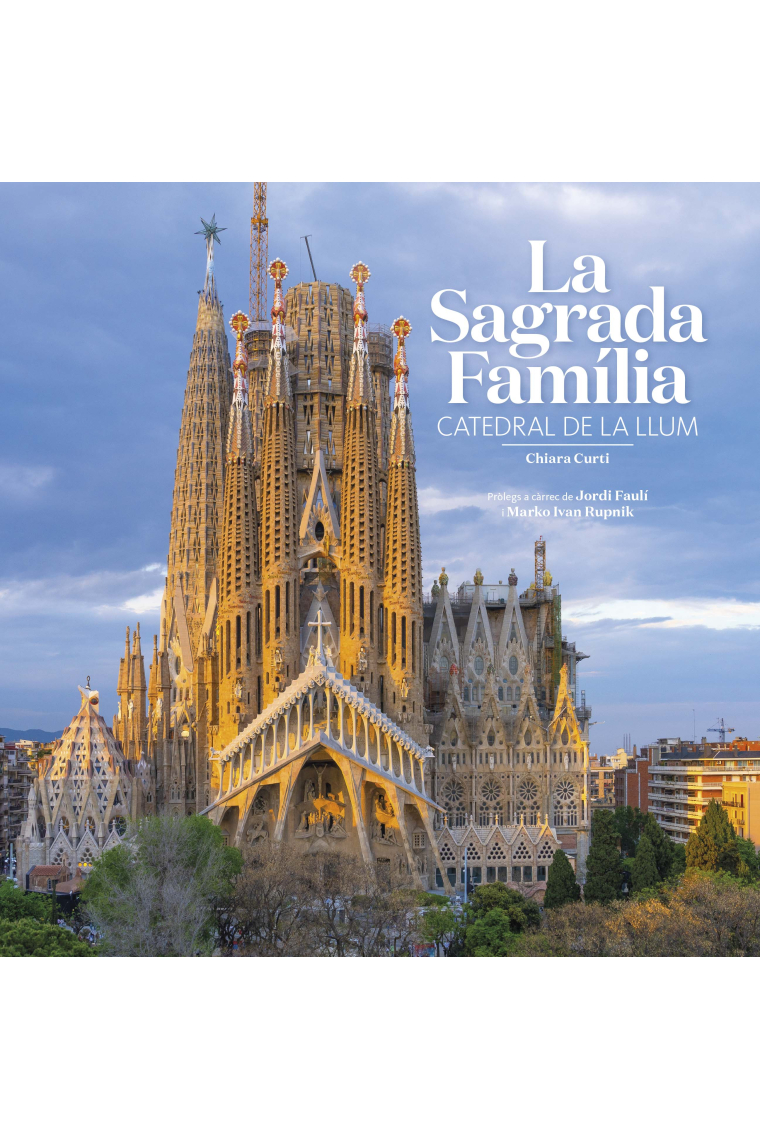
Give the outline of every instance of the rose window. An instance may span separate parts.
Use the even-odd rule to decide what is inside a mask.
[[[558,802],[565,803],[571,802],[575,797],[575,789],[573,783],[568,780],[562,780],[557,786],[555,793],[555,798]]]
[[[576,798],[576,789],[571,780],[562,780],[556,787],[554,795],[554,826],[576,826],[578,822],[578,812]]]
[[[458,781],[452,780],[448,780],[444,785],[442,789],[442,796],[446,804],[455,807],[461,807],[464,795],[463,787]]]
[[[524,780],[519,789],[519,793],[520,801],[527,804],[536,802],[538,798],[538,788],[536,784],[533,780]]]
[[[484,782],[481,787],[480,792],[481,799],[485,802],[491,804],[496,804],[501,800],[502,792],[502,788],[499,782],[494,779],[489,779]]]

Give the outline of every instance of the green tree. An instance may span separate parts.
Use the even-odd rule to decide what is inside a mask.
[[[633,856],[647,816],[638,807],[624,806],[619,806],[614,809],[613,816],[613,827],[620,839],[621,853],[625,856]]]
[[[84,942],[80,941],[72,932],[56,925],[30,917],[23,917],[14,921],[0,920],[0,957],[52,957],[91,956],[96,952]]]
[[[737,848],[740,859],[739,874],[741,878],[751,881],[755,881],[760,879],[760,858],[752,840],[736,836]]]
[[[654,816],[648,813],[644,817],[642,837],[646,836],[651,843],[657,867],[657,872],[659,879],[664,879],[670,874],[674,857],[673,852],[674,844],[660,826]]]
[[[592,824],[592,839],[586,866],[587,875],[584,890],[584,899],[588,902],[608,903],[620,897],[622,881],[622,870],[620,856],[617,845],[617,835],[614,829],[612,812],[599,808],[593,813]]]
[[[562,849],[558,848],[555,852],[549,870],[546,891],[544,897],[544,907],[549,908],[559,907],[580,899],[581,895],[580,887],[576,880],[575,873],[569,860]]]
[[[514,950],[521,935],[513,929],[513,922],[506,911],[498,907],[493,907],[467,925],[464,936],[465,952],[466,956],[507,956]]]
[[[508,916],[512,931],[518,932],[529,927],[536,927],[540,925],[540,909],[534,901],[525,897],[520,891],[510,888],[502,882],[476,886],[466,912],[475,920],[480,918],[493,909],[501,910]]]
[[[675,842],[671,840],[672,848],[671,877],[679,877],[685,873],[686,867],[686,848],[685,844]]]
[[[239,849],[225,846],[222,831],[203,816],[169,816],[144,819],[129,840],[105,853],[95,862],[81,895],[86,915],[102,936],[98,946],[100,953],[123,956],[180,956],[210,953],[231,902],[235,879],[243,864]]]
[[[658,869],[654,845],[648,835],[644,833],[640,838],[631,871],[631,880],[633,891],[638,892],[646,888],[655,886],[661,879]]]
[[[21,890],[10,880],[2,880],[0,884],[0,921],[15,921],[22,918],[34,918],[42,922],[50,920],[51,912],[51,905],[49,897],[40,893],[27,893]]]
[[[724,871],[735,875],[739,873],[741,861],[736,834],[725,810],[717,801],[712,799],[697,829],[690,836],[686,846],[686,867],[710,871]]]
[[[427,943],[433,943],[439,953],[452,938],[457,930],[458,920],[450,905],[429,905],[421,912],[418,919],[417,932],[420,941]]]

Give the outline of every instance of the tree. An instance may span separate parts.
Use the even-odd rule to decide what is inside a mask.
[[[612,812],[603,809],[599,809],[594,812],[592,820],[592,840],[587,860],[586,869],[587,875],[584,890],[584,899],[588,902],[608,903],[620,897],[622,881],[622,870],[620,856],[617,845],[617,837],[613,824]]]
[[[549,870],[546,889],[543,902],[545,908],[556,908],[581,899],[581,889],[576,880],[575,873],[569,860],[562,849],[558,848],[555,852]]]
[[[540,909],[534,901],[525,897],[520,891],[510,888],[503,882],[476,886],[455,930],[449,946],[449,956],[501,956],[510,952],[516,943],[518,936],[525,930],[538,928],[541,920]]]
[[[757,881],[760,877],[760,858],[754,844],[751,840],[737,836],[736,840],[740,863],[738,871],[739,876],[744,879],[750,881]]]
[[[10,880],[2,880],[0,884],[0,921],[15,921],[24,917],[34,918],[42,922],[51,920],[51,901],[49,897],[41,893],[28,893],[21,890]]]
[[[654,846],[648,835],[644,833],[639,841],[631,872],[631,880],[633,891],[638,892],[646,888],[655,886],[661,879],[658,869]]]
[[[416,893],[411,875],[405,867],[389,865],[381,877],[358,856],[330,854],[309,857],[301,889],[307,892],[309,916],[308,925],[309,947],[305,952],[313,955],[370,957],[408,954],[414,937],[417,917]]]
[[[736,834],[725,810],[717,801],[712,799],[696,831],[691,834],[686,845],[686,867],[709,871],[724,871],[734,875],[739,873],[741,861]]]
[[[508,916],[512,931],[519,932],[530,927],[538,927],[540,923],[540,909],[534,901],[525,897],[520,891],[509,887],[500,881],[492,884],[480,885],[474,889],[467,911],[475,921],[493,909],[501,910]]]
[[[0,957],[60,957],[91,956],[96,952],[86,943],[81,941],[70,931],[46,921],[40,921],[31,917],[23,917],[14,921],[0,920]]]
[[[646,836],[651,844],[654,855],[659,879],[664,879],[670,874],[674,857],[673,850],[674,844],[660,826],[652,814],[648,813],[644,817],[642,837]]]
[[[513,924],[508,913],[499,907],[493,907],[467,925],[464,938],[466,956],[507,956],[513,951],[520,936],[513,928]]]
[[[313,897],[307,889],[310,857],[285,845],[259,842],[237,878],[227,914],[231,937],[225,939],[228,949],[236,935],[240,940],[244,952],[253,956],[296,956],[309,953],[310,941],[309,925],[313,916]]]
[[[99,953],[123,956],[181,956],[212,952],[219,924],[219,914],[229,906],[235,877],[242,867],[242,856],[236,848],[225,846],[222,831],[203,816],[168,816],[144,819],[130,839],[96,859],[82,893],[86,916],[100,932]]]
[[[621,854],[625,856],[633,856],[647,817],[638,807],[624,806],[619,806],[614,809],[613,816],[613,827],[620,839]]]
[[[619,957],[640,956],[727,957],[760,955],[760,889],[753,883],[744,883],[723,872],[715,873],[690,870],[678,881],[666,883],[655,896],[645,893],[627,902],[617,901],[607,905],[572,905],[546,912],[541,930],[527,932],[520,937],[517,953],[526,956],[574,956]]]
[[[672,848],[671,877],[677,877],[683,875],[686,869],[686,849],[685,844],[672,841]]]
[[[419,914],[416,928],[418,937],[421,942],[429,943],[431,942],[435,945],[437,953],[445,949],[457,930],[458,919],[450,905],[431,905],[426,907]]]

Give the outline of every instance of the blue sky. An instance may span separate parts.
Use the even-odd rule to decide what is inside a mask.
[[[758,627],[758,482],[756,472],[760,195],[755,184],[269,184],[270,256],[284,256],[295,280],[310,273],[299,235],[309,233],[319,278],[347,284],[351,264],[365,259],[373,273],[366,292],[371,321],[389,323],[402,312],[414,326],[408,347],[427,585],[444,563],[454,586],[481,567],[488,581],[499,581],[515,566],[522,587],[532,580],[533,539],[544,533],[550,567],[563,595],[564,631],[590,656],[580,671],[593,714],[592,747],[604,752],[619,746],[626,731],[641,745],[660,735],[703,735],[721,714],[739,733],[760,736],[757,691]],[[251,184],[5,184],[0,191],[5,230],[0,256],[3,447],[0,457],[0,725],[60,729],[77,710],[76,686],[89,674],[111,716],[125,624],[140,620],[145,636],[153,633],[166,553],[177,435],[204,257],[199,220],[214,213],[225,231],[217,251],[217,280],[227,316],[247,305]],[[507,311],[536,299],[529,294],[529,239],[546,239],[551,276],[559,276],[580,253],[605,257],[610,294],[537,299],[629,306],[651,301],[650,285],[665,285],[667,302],[698,304],[705,314],[706,344],[651,347],[652,364],[676,364],[686,369],[690,404],[682,412],[699,420],[698,440],[645,439],[616,452],[606,468],[527,466],[522,450],[502,448],[496,439],[441,439],[434,425],[451,410],[449,348],[486,348],[493,363],[513,363],[505,345],[433,344],[430,304],[439,288],[467,290],[467,306],[499,304]],[[486,492],[551,493],[647,487],[650,498],[633,521],[505,520]],[[542,364],[596,363],[585,339],[552,348]],[[466,415],[503,413],[472,387]],[[573,414],[544,404],[538,415]]]

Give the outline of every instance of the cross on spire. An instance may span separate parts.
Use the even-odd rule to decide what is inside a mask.
[[[317,615],[317,620],[308,623],[310,627],[315,627],[317,630],[317,641],[316,660],[326,665],[326,660],[323,647],[323,629],[331,626],[332,623],[324,621],[322,610],[319,608]]]

